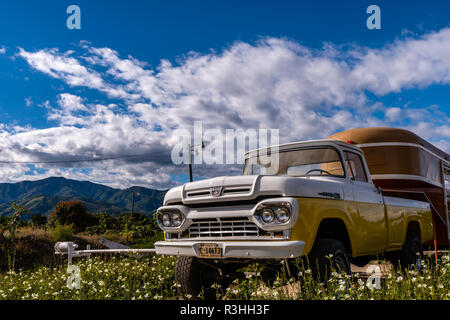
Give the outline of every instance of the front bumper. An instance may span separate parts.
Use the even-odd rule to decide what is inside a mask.
[[[223,256],[222,258],[237,258],[270,259],[275,259],[294,258],[302,255],[305,244],[303,241],[200,241],[161,241],[155,243],[156,253],[160,255],[187,256],[192,256],[199,257],[199,251],[198,247],[199,243],[213,243],[217,244],[222,248]]]

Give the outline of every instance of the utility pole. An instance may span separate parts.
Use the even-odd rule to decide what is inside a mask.
[[[202,150],[203,149],[206,147],[204,142],[202,140],[202,144],[200,145],[195,146],[191,146],[191,144],[188,144],[189,155],[188,160],[189,160],[188,164],[189,168],[189,174],[190,182],[193,182],[192,158],[192,152],[196,146],[201,146]]]
[[[191,144],[188,145],[189,155],[189,160],[188,164],[189,168],[189,172],[190,182],[193,182],[193,178],[192,165],[192,149]]]

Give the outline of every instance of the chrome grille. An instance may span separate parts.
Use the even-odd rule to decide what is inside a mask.
[[[240,186],[230,186],[224,187],[222,194],[222,196],[225,195],[245,195],[250,193],[252,189],[252,185],[244,185]],[[188,198],[205,197],[211,197],[211,188],[203,188],[201,189],[194,190],[188,191],[186,193],[186,197]]]
[[[259,236],[260,230],[256,225],[247,218],[242,218],[234,217],[235,218],[199,219],[194,219],[188,230],[189,238],[199,238],[206,237],[210,238],[223,237],[255,237]]]

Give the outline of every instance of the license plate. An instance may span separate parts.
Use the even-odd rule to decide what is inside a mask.
[[[222,256],[222,249],[218,244],[212,243],[200,243],[198,246],[198,254],[200,258],[221,258]]]

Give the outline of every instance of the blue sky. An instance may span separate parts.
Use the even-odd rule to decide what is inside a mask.
[[[320,138],[349,127],[385,125],[408,128],[450,153],[450,75],[449,21],[450,3],[444,1],[128,1],[16,1],[0,4],[0,160],[33,161],[84,159],[100,155],[135,154],[152,154],[144,161],[132,160],[90,164],[0,165],[0,180],[4,182],[58,175],[70,178],[96,181],[118,187],[134,185],[164,188],[180,183],[185,177],[185,168],[173,165],[170,160],[174,129],[191,128],[194,120],[202,120],[209,128],[279,128],[282,141]],[[82,30],[68,30],[66,8],[74,3],[81,8]],[[381,30],[368,30],[366,9],[371,3],[381,7]],[[197,167],[204,177],[238,171],[223,166]]]

